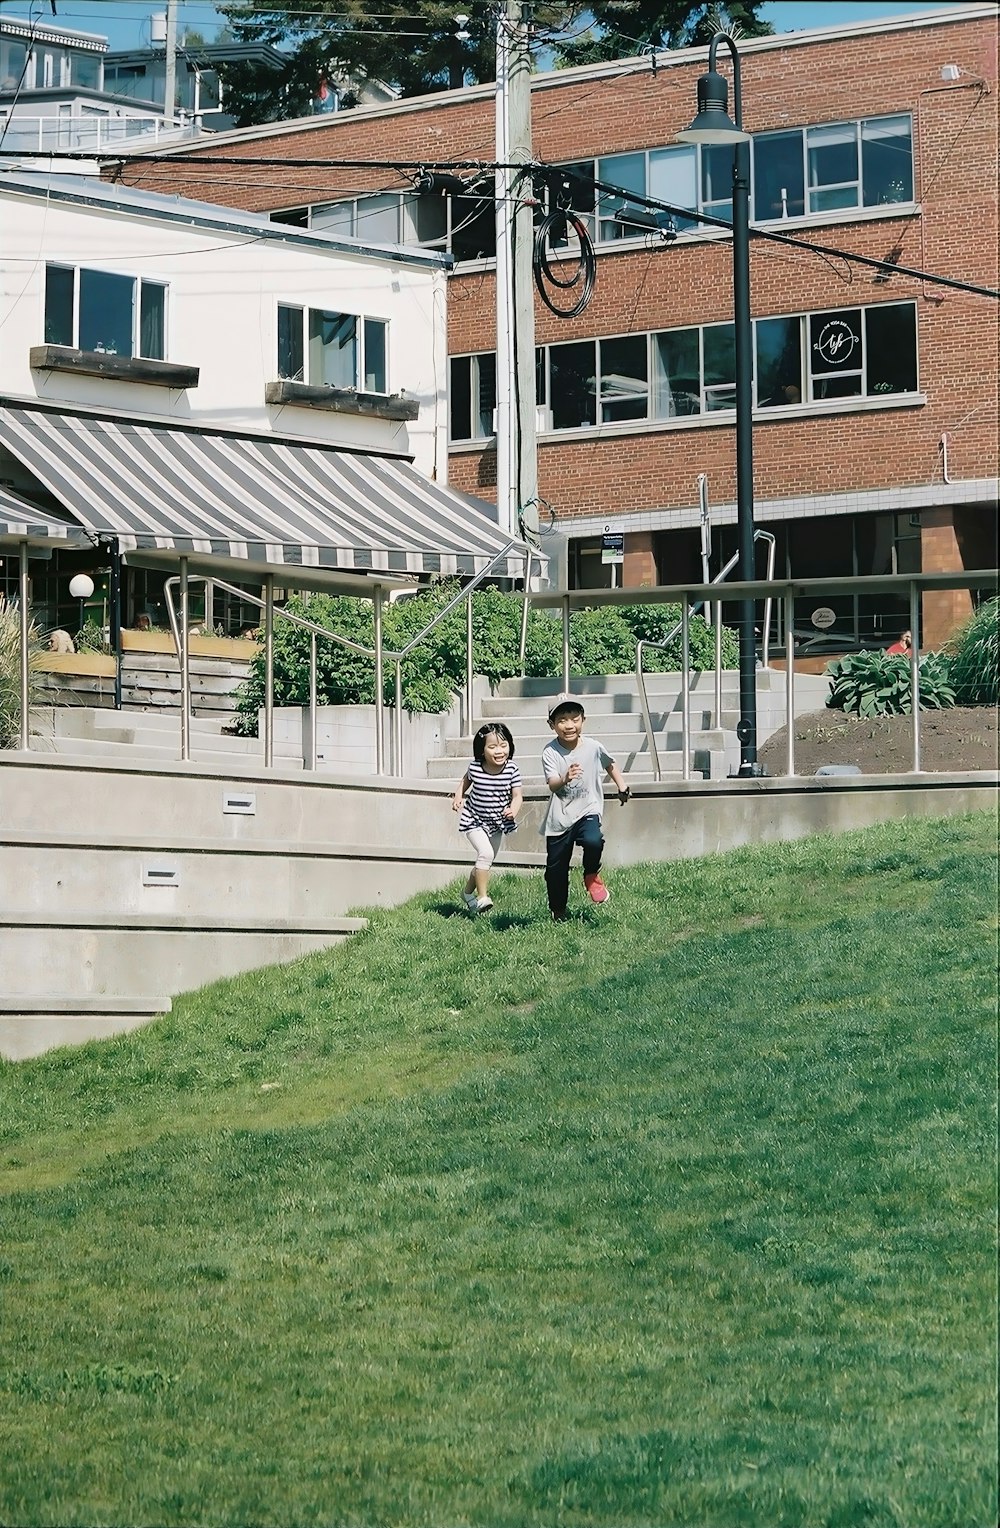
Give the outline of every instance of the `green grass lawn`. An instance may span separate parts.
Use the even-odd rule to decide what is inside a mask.
[[[369,930],[338,950],[218,985],[176,1002],[172,1016],[135,1035],[0,1069],[0,1523],[7,1525],[432,1525],[732,1528],[991,1528],[995,1523],[997,884],[995,817],[909,822],[857,833],[609,874],[614,899],[601,910],[584,905],[577,874],[571,922],[549,923],[540,878],[496,877],[494,913],[472,921],[439,893],[373,916]]]

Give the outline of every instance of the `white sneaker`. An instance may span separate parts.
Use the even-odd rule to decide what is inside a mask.
[[[493,908],[494,904],[492,900],[489,896],[485,896],[476,900],[475,905],[477,911],[481,913],[489,910]]]
[[[475,893],[462,892],[462,899],[467,909],[474,912],[478,910],[478,899]]]

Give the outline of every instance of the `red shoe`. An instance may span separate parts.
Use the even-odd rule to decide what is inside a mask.
[[[598,904],[607,902],[610,898],[610,893],[599,873],[584,874],[584,885],[592,901]]]

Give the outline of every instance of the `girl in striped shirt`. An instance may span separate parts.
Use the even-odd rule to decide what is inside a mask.
[[[522,780],[519,768],[513,763],[514,743],[511,732],[504,723],[490,722],[479,728],[473,739],[473,757],[453,796],[452,809],[460,814],[459,831],[465,833],[476,854],[474,865],[462,896],[466,906],[472,912],[485,912],[494,906],[488,892],[490,872],[503,835],[516,830],[516,819],[523,803]]]

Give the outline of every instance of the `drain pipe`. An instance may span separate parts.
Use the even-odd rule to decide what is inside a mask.
[[[953,481],[949,474],[948,447],[949,449],[949,436],[947,432],[943,432],[940,437],[939,444],[939,450],[942,460],[942,468],[943,482],[950,485]]]

